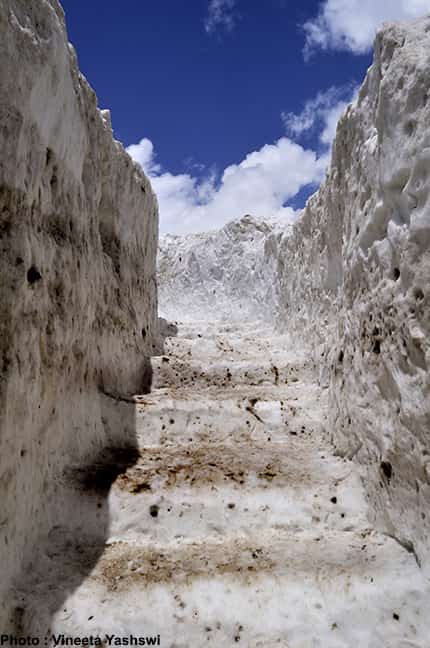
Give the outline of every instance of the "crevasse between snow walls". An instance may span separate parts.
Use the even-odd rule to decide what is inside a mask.
[[[280,331],[291,335],[291,344],[307,351],[308,361],[315,368],[323,385],[330,389],[331,419],[328,431],[339,453],[355,459],[360,464],[375,523],[413,553],[421,564],[429,559],[430,541],[430,198],[430,16],[408,23],[385,25],[376,37],[373,63],[355,101],[340,119],[325,182],[309,201],[295,224],[284,229],[248,216],[215,232],[162,238],[159,271],[161,309],[169,318],[260,319],[276,324]]]

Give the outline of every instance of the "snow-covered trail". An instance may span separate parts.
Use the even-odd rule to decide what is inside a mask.
[[[66,599],[52,621],[53,632],[77,637],[94,636],[141,637],[160,635],[160,645],[169,648],[199,648],[205,646],[225,646],[301,648],[429,648],[430,601],[429,584],[410,553],[392,539],[372,529],[367,518],[367,505],[356,465],[336,455],[326,439],[326,394],[315,384],[303,353],[291,348],[287,337],[275,336],[255,322],[229,326],[201,322],[179,326],[179,336],[166,340],[166,355],[154,359],[153,392],[121,407],[136,407],[137,462],[117,478],[109,494],[110,531],[108,543],[92,571]],[[40,568],[55,579],[48,560]]]

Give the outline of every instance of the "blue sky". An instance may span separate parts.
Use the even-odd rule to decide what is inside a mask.
[[[110,108],[115,137],[131,148],[130,152],[145,168],[159,197],[162,230],[179,232],[214,228],[249,211],[263,217],[290,218],[323,176],[336,119],[348,101],[371,63],[371,45],[376,27],[384,19],[413,17],[425,12],[429,0],[384,0],[376,9],[372,0],[228,0],[90,0],[63,0],[70,40],[76,46],[81,69],[98,94],[100,108]]]

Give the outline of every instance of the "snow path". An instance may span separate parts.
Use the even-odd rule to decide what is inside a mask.
[[[143,636],[160,634],[160,645],[166,648],[197,648],[208,646],[307,648],[427,648],[430,644],[430,584],[412,556],[395,541],[371,528],[367,518],[367,506],[357,466],[335,455],[326,438],[326,393],[314,383],[304,355],[289,347],[288,337],[275,336],[255,323],[228,326],[199,322],[180,326],[178,337],[166,341],[166,355],[154,359],[154,389],[149,395],[136,398],[136,410],[137,462],[118,477],[109,494],[110,529],[108,542],[94,569],[65,601],[52,620],[52,632],[73,636]],[[40,569],[51,574],[48,557]]]

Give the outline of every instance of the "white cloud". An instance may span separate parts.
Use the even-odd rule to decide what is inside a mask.
[[[132,158],[137,162],[138,162],[148,176],[151,176],[160,172],[162,168],[155,161],[155,157],[153,143],[148,138],[143,138],[137,145],[130,145],[127,149],[127,151]]]
[[[349,101],[354,98],[357,89],[349,86],[341,88],[332,87],[307,102],[300,114],[284,113],[282,117],[288,132],[293,137],[297,137],[310,130],[317,130],[320,152],[305,148],[288,137],[282,137],[272,144],[267,144],[248,154],[240,163],[229,165],[220,175],[213,171],[204,173],[204,167],[193,163],[189,172],[175,175],[165,170],[157,163],[153,145],[149,139],[142,139],[139,144],[129,146],[127,150],[131,157],[140,164],[150,179],[158,198],[160,209],[160,227],[162,232],[177,233],[204,231],[217,228],[248,213],[257,216],[291,222],[298,214],[290,207],[284,205],[304,187],[321,183],[330,160],[330,150],[338,119]],[[194,168],[200,175],[193,175]]]
[[[188,174],[175,175],[161,169],[154,161],[154,152],[152,144],[149,139],[143,139],[139,144],[131,146],[127,149],[131,156],[142,165],[149,177],[159,200],[161,231],[172,233],[202,231],[217,228],[234,219],[242,216],[247,213],[262,217],[283,219],[289,222],[294,218],[296,212],[290,207],[284,207],[285,202],[298,193],[303,186],[319,183],[323,177],[327,162],[326,156],[318,157],[314,151],[305,149],[285,136],[273,144],[264,146],[260,149],[249,154],[238,164],[230,165],[223,171],[218,183],[214,173],[201,179]]]
[[[343,87],[332,87],[323,92],[319,92],[316,97],[306,102],[305,106],[301,113],[297,114],[293,113],[282,113],[282,118],[287,131],[292,136],[299,136],[306,132],[312,131],[318,128],[319,132],[319,140],[322,145],[330,147],[336,132],[337,123],[341,115],[349,103],[354,100],[357,91],[356,87],[351,85]]]
[[[430,5],[429,0],[324,0],[319,12],[315,18],[306,22],[304,28],[306,35],[306,41],[304,53],[306,59],[317,49],[348,50],[356,54],[362,54],[371,49],[377,28],[385,21],[412,19],[430,12]]]
[[[223,27],[228,31],[232,31],[234,27],[235,17],[234,9],[235,9],[236,0],[211,0],[208,7],[208,13],[205,22],[205,30],[209,33],[216,31],[219,27]]]

